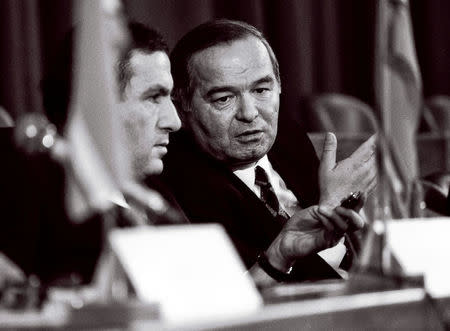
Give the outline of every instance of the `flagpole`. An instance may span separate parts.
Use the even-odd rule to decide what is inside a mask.
[[[377,156],[376,154],[378,175],[377,200],[376,212],[366,236],[360,257],[360,264],[357,272],[364,273],[376,271],[383,275],[391,274],[391,265],[390,254],[386,254],[387,244],[387,220],[392,218],[391,203],[391,193],[388,175],[386,168],[386,159],[390,152],[388,145],[390,133],[390,122],[385,105],[387,85],[383,75],[383,66],[378,64],[382,63],[387,55],[387,37],[384,29],[386,26],[386,10],[384,0],[379,0],[377,3],[375,23],[375,51],[374,64],[375,107],[379,122],[378,131]]]

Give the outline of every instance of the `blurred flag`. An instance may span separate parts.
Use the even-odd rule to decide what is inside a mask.
[[[121,49],[127,41],[127,37],[122,15],[122,8],[119,0],[104,0],[98,1],[83,0],[74,2],[76,31],[74,54],[74,63],[73,86],[68,125],[65,134],[70,146],[71,163],[74,176],[68,176],[67,207],[70,216],[74,219],[83,219],[90,210],[106,210],[112,202],[123,205],[124,201],[119,189],[119,183],[126,182],[130,176],[126,170],[130,169],[121,138],[122,134],[118,111],[119,91],[115,73],[115,66]]]
[[[403,217],[407,216],[408,205],[413,182],[418,176],[418,166],[415,136],[422,105],[422,83],[416,54],[408,2],[407,0],[379,0],[378,5],[378,15],[376,37],[375,73],[376,87],[375,91],[383,129],[388,140],[388,144],[391,154],[387,155],[385,168],[394,192],[394,202],[398,211],[396,217]]]

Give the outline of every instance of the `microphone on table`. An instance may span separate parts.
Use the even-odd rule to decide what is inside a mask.
[[[33,156],[42,155],[49,155],[51,159],[63,165],[66,171],[66,175],[71,176],[84,197],[90,197],[90,191],[93,189],[86,181],[81,170],[76,168],[72,161],[70,153],[70,143],[65,138],[58,134],[56,126],[49,121],[43,114],[37,113],[28,113],[20,116],[14,129],[14,141],[18,149],[27,155]],[[114,204],[123,208],[121,224],[125,226],[131,226],[149,224],[155,225],[164,224],[178,224],[187,223],[182,214],[175,209],[159,192],[135,182],[129,182],[121,187],[121,193],[122,199],[114,199],[110,205],[101,207],[98,211],[103,212],[109,209]]]

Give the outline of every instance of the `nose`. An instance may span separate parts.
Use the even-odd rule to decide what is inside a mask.
[[[244,94],[240,99],[239,109],[237,110],[236,117],[239,120],[245,122],[251,122],[258,116],[259,112],[256,106],[252,97]]]
[[[166,131],[171,132],[173,132],[179,130],[181,126],[181,121],[178,115],[175,107],[171,99],[169,99],[166,104],[164,108],[160,110],[160,116],[158,124],[159,128]]]

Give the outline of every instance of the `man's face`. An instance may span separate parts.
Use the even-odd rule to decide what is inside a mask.
[[[217,159],[223,161],[233,169],[245,167],[257,161],[269,151],[276,137],[278,116],[280,87],[275,76],[268,52],[262,42],[254,37],[248,37],[228,44],[222,44],[208,48],[193,55],[190,62],[194,88],[191,104],[187,118],[197,141],[207,152]]]
[[[134,169],[136,177],[151,174],[160,174],[163,169],[162,157],[167,153],[167,146],[169,142],[169,133],[178,130],[181,124],[170,96],[173,86],[173,82],[170,70],[170,62],[168,56],[162,51],[147,53],[135,49],[130,57],[129,64],[132,75],[124,91],[122,107],[124,115],[125,126]]]

